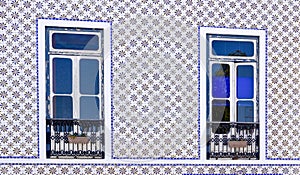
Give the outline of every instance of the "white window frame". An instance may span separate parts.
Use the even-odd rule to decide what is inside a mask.
[[[95,28],[103,30],[103,37],[104,43],[100,43],[99,46],[103,48],[103,54],[104,82],[104,110],[104,116],[105,120],[104,124],[105,132],[105,159],[97,159],[97,162],[108,162],[111,158],[111,105],[111,52],[111,26],[110,22],[84,21],[59,20],[43,19],[38,19],[38,59],[38,67],[39,89],[39,141],[39,146],[40,160],[47,162],[67,162],[71,163],[78,162],[90,162],[96,160],[74,159],[48,159],[46,155],[46,90],[46,55],[45,51],[46,41],[46,27],[55,27],[78,28]]]
[[[200,76],[200,133],[201,131],[200,151],[201,155],[200,156],[202,161],[211,162],[218,162],[223,160],[206,160],[207,149],[206,144],[207,142],[206,137],[207,133],[206,129],[207,115],[207,110],[210,110],[207,106],[207,94],[211,93],[207,91],[206,84],[209,77],[207,73],[208,71],[207,61],[207,57],[211,55],[212,52],[207,44],[209,40],[208,35],[224,35],[241,36],[258,37],[259,41],[258,48],[259,46],[258,55],[259,59],[258,63],[259,75],[258,76],[259,98],[258,104],[259,108],[259,116],[260,126],[259,130],[260,144],[259,143],[260,160],[253,160],[257,162],[265,160],[265,131],[265,114],[266,116],[265,107],[266,103],[265,94],[265,84],[266,80],[265,73],[266,67],[265,69],[266,47],[265,45],[266,41],[266,35],[265,30],[259,30],[237,29],[222,28],[206,27],[200,27],[199,32],[199,42]],[[236,163],[236,161],[230,161],[228,162]],[[252,160],[244,160],[247,161],[254,161]],[[232,59],[232,57],[229,58]],[[248,59],[250,58],[246,57]]]

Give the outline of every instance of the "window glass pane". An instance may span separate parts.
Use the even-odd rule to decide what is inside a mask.
[[[254,103],[251,101],[238,101],[237,104],[237,112],[238,122],[253,122],[254,120]]]
[[[226,121],[226,122],[230,121],[230,101],[228,100],[213,100],[212,103],[212,121]]]
[[[99,38],[97,35],[89,34],[85,34],[65,33],[53,33],[52,36],[52,47],[55,49],[83,50],[98,50],[99,48]]]
[[[230,104],[229,100],[213,100],[212,103],[212,121],[217,122],[229,122],[230,120]],[[229,123],[217,123],[212,125],[212,132],[218,134],[225,134],[229,132],[230,128],[230,127]]]
[[[227,64],[213,64],[212,67],[212,96],[215,98],[229,98],[230,96],[230,66]]]
[[[73,104],[72,97],[68,96],[54,96],[53,99],[53,117],[56,118],[73,118]]]
[[[81,59],[80,62],[80,93],[83,94],[87,94],[94,95],[99,94],[99,61],[94,59]]]
[[[80,118],[83,119],[99,119],[99,98],[97,97],[81,97],[80,100]]]
[[[213,41],[212,42],[212,49],[213,55],[220,56],[235,56],[250,57],[254,55],[254,44],[253,42],[245,41],[233,41],[219,40],[215,40]]]
[[[239,65],[241,66],[237,66],[237,98],[242,99],[250,99],[254,97],[254,73],[253,66],[249,65]]]
[[[53,61],[53,92],[57,94],[71,94],[72,92],[72,61],[71,59],[61,58],[54,58]]]

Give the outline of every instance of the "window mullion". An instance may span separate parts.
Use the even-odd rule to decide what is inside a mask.
[[[73,62],[74,62],[73,67],[74,72],[73,77],[74,81],[73,82],[73,105],[74,103],[73,118],[76,119],[80,119],[80,103],[79,82],[79,59],[81,59],[77,56],[78,57],[74,57]]]
[[[236,81],[235,64],[233,63],[228,63],[230,66],[230,89],[231,93],[229,94],[231,94],[230,99],[230,105],[231,111],[230,122],[236,122],[236,104],[235,106],[236,102]]]

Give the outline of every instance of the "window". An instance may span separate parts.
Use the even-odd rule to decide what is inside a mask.
[[[97,158],[104,158],[104,148],[103,101],[103,60],[102,51],[100,47],[102,30],[90,29],[72,28],[46,27],[46,41],[49,41],[46,53],[48,53],[46,57],[47,67],[46,71],[47,77],[46,82],[48,86],[46,91],[47,97],[47,116],[48,122],[47,131],[49,136],[48,145],[48,158],[72,156],[77,157],[81,156],[84,158],[88,157]],[[87,142],[73,141],[80,136],[84,136],[90,140]]]
[[[207,144],[205,154],[206,159],[259,159],[261,150],[260,142],[261,134],[261,117],[264,113],[261,104],[264,104],[264,87],[263,83],[259,83],[264,76],[264,53],[264,33],[258,30],[254,31],[238,29],[224,29],[200,28],[200,53],[200,60],[202,75],[200,78],[200,85],[202,90],[200,96],[202,104],[206,104],[206,109],[200,106],[201,116],[206,116],[205,125],[206,140]]]
[[[110,122],[106,116],[110,116],[108,109],[110,89],[110,73],[109,30],[110,26],[109,23],[99,25],[97,22],[89,22],[63,21],[57,20],[53,21],[49,20],[39,20],[39,64],[41,69],[40,78],[44,83],[40,89],[40,93],[44,100],[45,108],[40,109],[40,112],[45,113],[45,123],[41,122],[41,126],[45,132],[39,136],[46,139],[41,144],[41,150],[45,150],[45,158],[92,158],[105,159],[105,153],[109,152],[108,145],[109,132],[105,131],[105,125]]]

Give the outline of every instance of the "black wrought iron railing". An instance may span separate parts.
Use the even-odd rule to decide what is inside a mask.
[[[104,159],[104,125],[103,120],[90,120],[68,119],[47,119],[46,122],[47,128],[46,133],[47,141],[47,157],[50,158],[93,158]]]
[[[235,159],[259,159],[259,123],[255,122],[213,122],[207,122],[207,141],[208,139],[207,146],[207,159],[220,159],[224,158]]]

